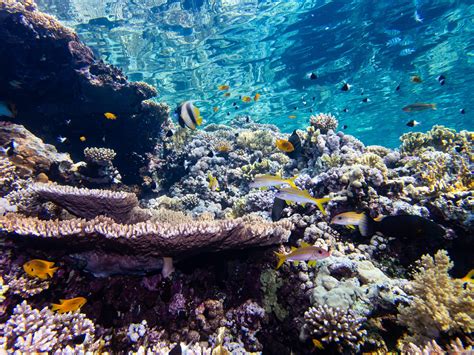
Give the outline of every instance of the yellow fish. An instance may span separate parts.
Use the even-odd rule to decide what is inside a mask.
[[[324,347],[320,341],[316,339],[312,339],[312,342],[314,346],[318,349],[323,350],[324,348]]]
[[[313,198],[307,190],[303,190],[292,188],[281,188],[274,197],[284,200],[288,203],[294,202],[302,204],[304,208],[306,203],[315,204],[322,213],[324,215],[328,214],[323,207],[323,203],[329,202],[332,198]]]
[[[64,300],[66,299],[60,299],[60,304],[52,304],[52,310],[54,311],[58,311],[58,313],[60,313],[73,312],[78,310],[87,302],[86,298],[82,297],[77,297],[75,298],[70,299]]]
[[[218,90],[224,91],[225,90],[229,90],[230,88],[230,86],[228,85],[219,85],[218,88]]]
[[[276,142],[276,147],[280,150],[287,153],[292,152],[293,152],[295,148],[294,147],[292,143],[287,140],[281,139],[277,139]]]
[[[79,138],[81,142],[85,142],[86,141],[86,137],[84,136],[80,136]]]
[[[23,264],[23,268],[26,273],[30,276],[39,278],[43,280],[47,279],[49,275],[49,277],[53,277],[55,271],[57,271],[58,267],[53,267],[55,262],[51,262],[39,259],[33,259]]]
[[[250,102],[252,101],[250,100],[252,100],[250,96],[243,96],[242,99],[242,101],[247,103]]]
[[[295,115],[289,115],[288,118],[293,119],[297,118],[297,116]]]
[[[316,260],[320,260],[328,257],[332,254],[328,251],[322,248],[314,246],[304,242],[302,242],[300,248],[292,247],[291,246],[291,250],[288,254],[275,252],[279,260],[276,269],[280,268],[282,264],[286,261],[293,261],[295,265],[298,265],[300,261],[308,261],[308,266],[312,267],[316,265]]]
[[[468,274],[461,279],[462,282],[473,282],[474,284],[474,269],[470,270]]]
[[[113,113],[109,112],[105,112],[107,113],[104,113],[104,117],[107,119],[112,120],[116,120],[117,118],[117,116]]]
[[[208,175],[209,180],[209,184],[208,186],[211,191],[220,191],[219,186],[219,184],[217,178],[215,177],[210,173]]]
[[[258,93],[256,93],[254,97],[254,101],[258,101],[261,95]]]

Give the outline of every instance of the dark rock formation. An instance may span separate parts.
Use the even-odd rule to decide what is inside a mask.
[[[17,114],[13,120],[24,125],[36,135],[49,143],[55,143],[58,136],[66,137],[64,149],[71,153],[74,160],[80,159],[85,146],[102,146],[113,148],[117,153],[116,163],[126,182],[134,182],[138,181],[138,168],[144,164],[144,153],[152,151],[160,126],[167,114],[166,108],[160,105],[151,106],[143,101],[156,96],[156,90],[147,84],[138,82],[129,82],[121,70],[96,59],[91,49],[81,42],[76,34],[70,29],[63,26],[55,19],[36,10],[33,5],[29,5],[10,0],[0,2],[0,100],[12,103],[16,106]],[[117,116],[117,120],[109,120],[104,117],[104,112],[112,112]],[[154,113],[150,114],[150,109],[154,109]]]

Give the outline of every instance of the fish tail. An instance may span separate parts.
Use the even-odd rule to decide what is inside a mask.
[[[53,267],[55,268],[50,268],[47,272],[48,275],[52,278],[54,274],[58,269],[58,267]]]
[[[474,269],[470,270],[468,274],[460,280],[462,280],[464,282],[474,282]]]
[[[294,177],[287,179],[288,184],[293,188],[297,189],[297,185],[296,187],[294,180],[295,182],[295,179],[299,176],[294,176]]]
[[[330,198],[322,198],[318,199],[314,199],[315,202],[318,208],[322,213],[323,215],[327,215],[327,213],[323,205],[323,203],[326,203],[330,201],[332,199]]]
[[[62,306],[61,304],[54,304],[53,302],[52,307],[52,311],[59,311],[61,314]]]
[[[282,266],[285,261],[286,261],[287,257],[285,254],[281,253],[275,252],[275,254],[278,258],[278,263],[276,267],[276,269],[278,269]]]
[[[375,232],[375,224],[376,222],[369,216],[365,213],[363,213],[360,218],[360,221],[358,225],[361,235],[365,237],[370,236],[372,236]]]

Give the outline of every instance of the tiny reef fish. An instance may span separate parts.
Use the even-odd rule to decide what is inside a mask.
[[[229,90],[230,88],[230,86],[228,85],[219,85],[218,88],[218,90],[222,91]]]
[[[462,282],[469,282],[474,283],[474,269],[473,269],[469,271],[467,275],[462,278],[461,279]]]
[[[428,236],[431,238],[442,237],[447,233],[440,225],[425,218],[415,215],[405,215],[383,216],[373,219],[365,213],[347,212],[336,215],[331,221],[331,224],[344,225],[352,225],[357,226],[361,235],[365,237],[374,235],[375,233],[379,233],[387,237],[400,238],[416,238],[424,236]]]
[[[17,114],[16,107],[14,104],[2,101],[0,101],[0,117],[3,116],[14,118],[16,115]]]
[[[209,182],[208,186],[211,191],[219,191],[219,184],[217,178],[215,177],[210,173],[208,175]]]
[[[220,107],[215,106],[214,108],[213,106],[213,111],[216,112],[218,112],[219,108]]]
[[[57,139],[58,142],[61,143],[65,143],[67,140],[67,138],[62,136],[58,136]]]
[[[417,75],[413,75],[415,76],[411,76],[410,80],[414,83],[421,83],[422,81],[421,77]]]
[[[292,143],[287,140],[283,139],[277,139],[275,144],[278,149],[284,152],[285,152],[289,153],[294,151],[295,149]]]
[[[446,83],[445,82],[446,79],[444,75],[441,75],[437,77],[437,79],[440,85],[442,86]]]
[[[81,142],[85,142],[87,138],[84,136],[80,136],[79,138]]]
[[[105,112],[104,115],[105,118],[109,120],[116,120],[117,118],[117,116],[113,113],[109,112]]]
[[[353,85],[347,84],[349,83],[344,83],[341,89],[342,91],[346,91],[346,92],[350,90],[352,86]]]
[[[258,101],[261,95],[258,93],[256,93],[254,97],[254,101]]]
[[[196,130],[196,126],[200,126],[202,123],[202,117],[200,116],[200,112],[198,108],[193,105],[192,101],[186,101],[179,105],[175,111],[175,116],[178,120],[179,125],[184,128],[187,127],[192,130]]]
[[[249,185],[250,188],[256,188],[265,187],[280,186],[286,184],[294,188],[297,188],[294,182],[294,180],[298,177],[296,176],[291,178],[285,179],[280,176],[276,175],[271,175],[266,174],[262,175],[257,175],[254,179]]]
[[[73,312],[78,310],[87,302],[86,298],[82,297],[75,297],[77,298],[67,299],[60,299],[60,303],[58,304],[52,304],[52,310],[57,312],[60,313]]]
[[[324,348],[323,344],[318,340],[316,339],[312,339],[312,342],[315,347],[320,350],[323,350]]]
[[[224,93],[225,98],[226,97],[230,97],[228,96],[232,95],[228,92]]]
[[[436,104],[432,103],[413,103],[402,108],[403,111],[408,112],[415,112],[427,110],[429,109],[436,110]]]
[[[252,101],[252,98],[249,96],[243,96],[242,99],[242,101],[247,103]]]
[[[302,242],[300,248],[292,247],[290,253],[281,253],[275,252],[278,258],[278,263],[276,269],[280,268],[282,264],[286,261],[293,261],[294,265],[298,265],[300,261],[308,261],[308,266],[316,266],[316,260],[320,260],[328,257],[331,255],[330,251],[325,250],[325,249]]]
[[[316,80],[318,78],[317,74],[315,74],[314,72],[310,74],[309,78],[312,80]]]
[[[289,115],[288,118],[293,119],[297,118],[297,116],[295,115]]]
[[[332,199],[328,198],[315,198],[311,196],[307,190],[302,190],[298,189],[291,187],[293,188],[283,188],[278,191],[275,197],[282,199],[289,203],[293,202],[302,204],[304,208],[306,203],[315,204],[319,209],[323,215],[327,214],[323,206],[323,203],[327,203]]]
[[[415,120],[411,120],[405,124],[409,127],[414,127],[420,124],[421,124],[421,123]]]
[[[49,277],[53,277],[54,273],[58,270],[58,267],[54,267],[54,262],[51,262],[39,259],[33,259],[23,264],[23,269],[28,275],[32,277],[36,277],[43,280],[47,279]]]

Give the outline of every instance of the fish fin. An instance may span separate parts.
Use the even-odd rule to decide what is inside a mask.
[[[53,302],[52,307],[52,311],[60,311],[60,313],[62,309],[62,305],[60,304],[54,304]]]
[[[361,234],[363,237],[371,236],[376,232],[375,229],[374,223],[377,223],[365,213],[363,213],[360,220],[358,227]]]
[[[276,270],[280,268],[283,264],[286,261],[287,257],[286,255],[282,253],[274,252],[275,254],[278,258],[278,264],[277,262]]]
[[[300,262],[301,261],[294,261],[293,264],[294,266],[298,266]]]
[[[50,268],[46,273],[52,278],[54,274],[58,269],[58,267],[53,267],[55,268]]]
[[[310,267],[315,267],[317,263],[317,261],[315,260],[312,260],[308,261],[307,265]]]
[[[381,215],[377,216],[375,219],[374,217],[374,221],[380,222],[385,216]]]
[[[291,205],[295,204],[291,201],[287,200],[285,200],[286,204],[291,206]]]
[[[301,247],[309,247],[312,245],[308,243],[303,241],[302,243],[301,241]]]
[[[292,246],[290,250],[293,252],[293,251],[297,250],[297,248],[293,246]]]
[[[355,230],[356,229],[354,225],[346,225],[346,228],[351,230]]]
[[[293,188],[297,189],[297,187],[294,182],[295,180],[298,176],[297,175],[291,178],[287,179],[287,183]]]
[[[202,116],[198,116],[196,120],[196,122],[198,126],[202,125],[203,120]]]
[[[323,215],[327,215],[327,213],[323,206],[323,203],[327,203],[327,202],[331,201],[331,198],[320,198],[318,199],[314,199],[315,202],[318,208],[322,213]]]
[[[470,270],[468,274],[460,280],[462,280],[464,282],[474,282],[474,269]]]
[[[268,187],[266,186],[264,186],[259,189],[263,191],[264,191],[268,190]]]

